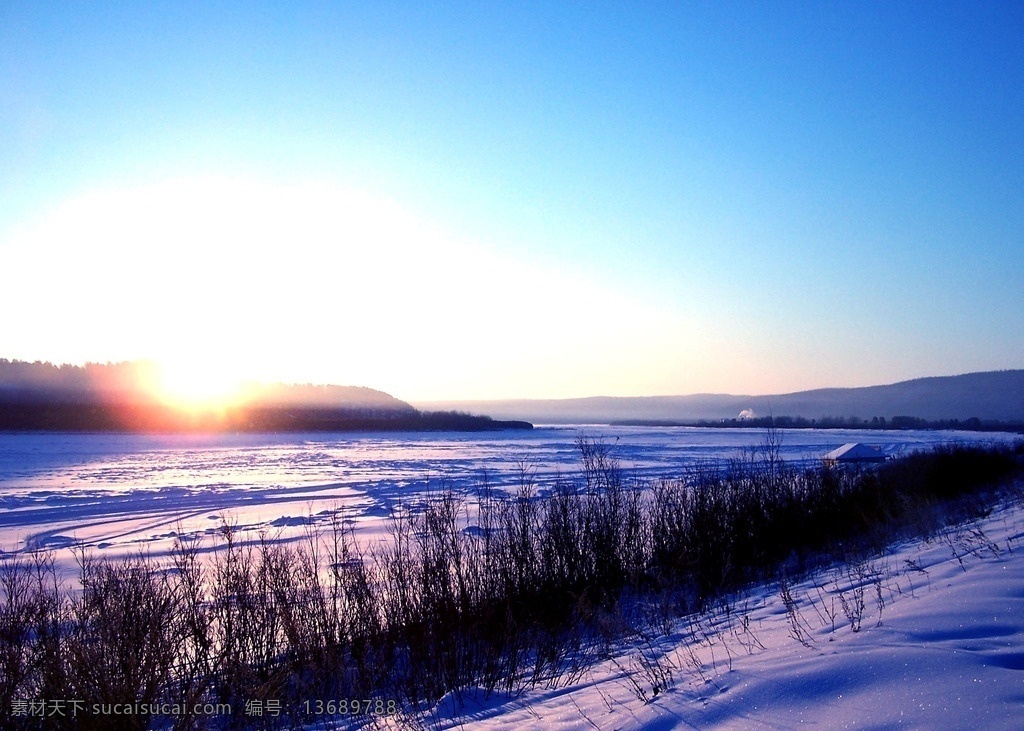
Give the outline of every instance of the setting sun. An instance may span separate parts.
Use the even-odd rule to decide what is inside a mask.
[[[610,332],[621,333],[620,345],[605,363],[623,385],[625,373],[644,379],[641,386],[667,392],[671,387],[643,374],[649,362],[674,363],[678,374],[695,357],[659,335],[714,328],[710,317],[689,318],[542,257],[521,258],[448,228],[412,206],[328,180],[275,183],[260,179],[211,175],[171,178],[147,185],[99,190],[68,201],[23,234],[6,258],[0,251],[0,269],[34,272],[52,265],[46,285],[62,297],[39,300],[27,287],[32,279],[13,280],[0,289],[0,309],[35,300],[32,317],[3,322],[6,337],[23,343],[24,351],[56,361],[152,360],[166,365],[151,390],[164,404],[191,409],[230,406],[244,380],[370,385],[406,398],[485,395],[528,387],[535,395],[618,391],[597,371],[585,379],[578,368],[536,367],[535,352],[544,352],[570,363],[599,348]],[[575,311],[585,302],[588,314],[566,329],[559,314]],[[510,342],[530,343],[529,349],[508,348]],[[117,327],[109,326],[112,311],[119,312]]]
[[[235,405],[244,400],[246,392],[246,384],[228,368],[222,365],[197,361],[172,362],[160,363],[153,388],[158,398],[170,406],[186,410],[211,410],[222,409]]]

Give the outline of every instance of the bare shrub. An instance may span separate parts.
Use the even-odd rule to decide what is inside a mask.
[[[165,576],[151,561],[144,557],[115,563],[95,560],[83,554],[80,559],[81,595],[72,601],[70,634],[67,641],[68,697],[80,700],[90,707],[96,704],[141,704],[150,707],[163,697],[180,641],[175,630],[176,596]],[[83,714],[76,728],[105,728],[108,720],[91,714]],[[141,715],[124,717],[124,728],[145,729],[149,718]]]

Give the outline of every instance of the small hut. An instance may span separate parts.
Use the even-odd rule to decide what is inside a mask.
[[[880,463],[886,461],[886,455],[877,448],[861,443],[848,443],[823,455],[822,459],[827,466],[848,465],[858,465]]]

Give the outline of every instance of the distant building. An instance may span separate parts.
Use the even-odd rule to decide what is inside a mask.
[[[829,452],[822,457],[823,462],[828,466],[855,464],[868,464],[885,462],[887,458],[885,454],[875,447],[859,443],[849,443]]]

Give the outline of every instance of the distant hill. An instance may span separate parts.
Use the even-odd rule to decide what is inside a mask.
[[[155,378],[155,365],[145,361],[78,366],[0,359],[0,430],[113,431],[144,432],[177,431],[311,431],[450,430],[473,431],[532,427],[526,422],[495,421],[489,417],[453,411],[424,412],[384,392],[365,387],[301,384],[249,384],[243,397],[231,406],[189,410],[176,408],[161,401],[149,386]]]
[[[744,417],[787,416],[818,420],[829,418],[870,420],[874,418],[914,417],[930,421],[978,419],[982,421],[1024,422],[1024,370],[1006,370],[950,376],[922,378],[886,385],[856,388],[829,388],[766,396],[713,394],[643,397],[598,397],[550,400],[516,400],[419,403],[420,408],[455,408],[485,412],[502,419],[526,419],[536,423],[602,423],[643,421],[688,423],[730,420]]]

